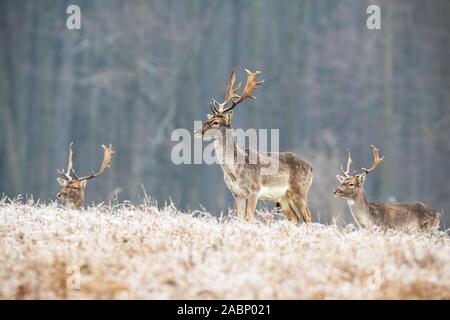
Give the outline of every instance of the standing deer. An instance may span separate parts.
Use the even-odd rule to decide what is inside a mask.
[[[248,98],[255,99],[253,93],[264,81],[257,81],[260,71],[252,72],[246,69],[247,80],[244,88],[240,94],[236,93],[240,90],[241,82],[236,87],[236,72],[232,71],[226,90],[225,100],[221,103],[212,98],[210,106],[213,115],[208,115],[208,119],[200,128],[196,130],[196,134],[201,137],[213,138],[216,157],[224,172],[224,181],[234,196],[237,211],[237,215],[240,220],[252,220],[258,199],[274,201],[281,208],[289,220],[297,224],[301,216],[306,223],[311,222],[311,214],[307,206],[307,194],[313,180],[312,167],[295,154],[291,153],[278,153],[264,154],[248,148],[242,148],[237,143],[235,134],[231,126],[234,108]],[[277,161],[278,170],[274,173],[265,174],[264,169],[272,165],[272,161]],[[236,159],[245,159],[245,161],[236,161]],[[249,159],[256,159],[251,164]]]
[[[84,207],[84,194],[86,185],[88,181],[101,175],[111,166],[111,159],[114,152],[111,144],[107,147],[102,145],[104,152],[103,160],[100,169],[97,173],[92,172],[90,175],[82,177],[78,177],[75,172],[72,159],[73,153],[72,149],[73,141],[69,145],[67,170],[58,170],[58,173],[64,178],[57,178],[57,182],[63,187],[58,193],[57,196],[66,202],[66,206],[71,209],[79,210]]]
[[[364,191],[364,183],[367,175],[377,168],[384,160],[384,156],[380,158],[379,153],[379,149],[372,145],[373,157],[373,163],[370,169],[363,168],[363,173],[351,175],[349,174],[352,161],[349,149],[346,171],[341,165],[341,171],[344,176],[338,175],[336,176],[341,184],[334,192],[335,197],[342,197],[347,199],[352,215],[358,226],[364,228],[372,228],[372,226],[377,226],[382,228],[401,229],[430,230],[440,225],[440,213],[422,202],[394,203],[383,203],[367,202]]]

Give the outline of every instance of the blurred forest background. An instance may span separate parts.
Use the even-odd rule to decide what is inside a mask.
[[[262,70],[266,82],[257,93],[257,100],[244,103],[234,114],[234,128],[280,128],[280,151],[295,151],[314,167],[315,177],[309,198],[315,221],[328,222],[334,219],[351,222],[346,202],[332,197],[340,164],[346,162],[346,148],[351,147],[355,169],[370,165],[371,159],[370,143],[377,145],[386,157],[385,163],[365,182],[368,199],[374,201],[405,201],[420,200],[445,211],[447,227],[450,222],[450,54],[450,0],[431,0],[362,1],[358,0],[231,0],[227,1],[181,0],[138,1],[112,0],[47,1],[43,0],[1,0],[0,5],[0,192],[12,197],[18,194],[31,195],[44,201],[55,199],[58,190],[56,169],[66,167],[67,144],[74,140],[75,168],[79,174],[87,174],[99,167],[102,155],[101,144],[112,143],[116,150],[111,169],[102,177],[87,185],[87,201],[97,203],[113,199],[139,201],[145,192],[161,204],[172,199],[182,210],[197,209],[201,204],[216,215],[235,204],[224,183],[222,171],[218,165],[174,165],[171,161],[171,133],[176,128],[194,129],[194,120],[205,120],[210,98],[222,99],[227,79],[232,68],[236,66],[240,78],[245,78],[243,67]],[[66,29],[66,7],[74,3],[81,7],[82,30]],[[381,8],[382,30],[368,30],[366,26],[368,4],[378,4]]]

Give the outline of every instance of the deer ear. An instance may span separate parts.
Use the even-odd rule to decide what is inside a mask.
[[[210,120],[213,116],[214,115],[208,114],[207,115],[207,119]]]
[[[359,174],[358,177],[359,182],[362,184],[364,183],[367,176],[367,174],[365,173],[361,173],[363,174]]]
[[[226,113],[225,112],[224,116],[228,124],[232,124],[231,123],[233,116],[233,112],[231,111]]]
[[[66,184],[66,180],[65,180],[61,178],[58,178],[56,179],[59,185],[61,186],[65,186]]]
[[[83,189],[84,190],[87,184],[87,180],[82,180],[80,184],[81,189]]]
[[[341,184],[345,179],[346,178],[340,175],[336,175],[336,177]]]

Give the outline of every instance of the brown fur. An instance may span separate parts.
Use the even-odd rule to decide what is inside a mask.
[[[311,222],[311,214],[307,206],[307,194],[313,180],[312,167],[295,154],[291,153],[280,153],[278,171],[272,175],[262,175],[261,172],[265,165],[270,168],[271,154],[266,155],[247,148],[243,149],[237,144],[234,132],[231,128],[232,112],[210,116],[197,133],[204,136],[213,138],[217,158],[223,169],[225,182],[235,198],[238,218],[248,220],[252,219],[258,200],[269,200],[278,204],[291,222],[298,223],[300,216],[306,222]],[[246,160],[244,164],[237,164],[237,158],[238,154],[244,155]],[[274,188],[285,191],[271,193]],[[253,156],[257,163],[249,163]],[[260,193],[265,188],[268,192]]]
[[[334,192],[335,196],[347,199],[353,217],[358,226],[365,228],[369,228],[376,226],[386,229],[388,228],[393,229],[407,230],[411,229],[418,230],[429,231],[439,226],[441,216],[439,212],[421,202],[393,203],[383,203],[367,202],[364,191],[364,183],[370,169],[361,174],[348,175],[351,159],[349,153],[349,163],[347,166],[347,172],[343,171],[345,176],[338,175],[337,177],[341,184]],[[378,157],[378,149],[373,147],[376,151],[375,158]],[[378,158],[380,164],[384,158]]]
[[[104,151],[103,160],[100,168],[97,173],[92,172],[90,175],[79,178],[74,172],[72,159],[73,153],[72,148],[73,142],[69,145],[67,170],[58,170],[58,173],[64,178],[56,178],[62,189],[58,192],[57,196],[65,202],[67,207],[71,209],[78,210],[82,209],[84,206],[84,195],[86,186],[88,180],[95,178],[103,174],[111,165],[111,159],[114,152],[111,143],[108,147],[101,145]]]
[[[69,181],[59,178],[57,180],[62,187],[59,193],[58,191],[57,197],[65,201],[67,207],[71,209],[78,210],[82,209],[84,205],[84,194],[87,181],[71,180]]]

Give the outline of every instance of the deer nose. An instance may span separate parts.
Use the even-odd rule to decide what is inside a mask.
[[[58,198],[61,198],[62,197],[62,193],[60,192],[58,192],[57,195]]]
[[[335,195],[337,195],[341,192],[337,189],[335,189],[333,193]]]

